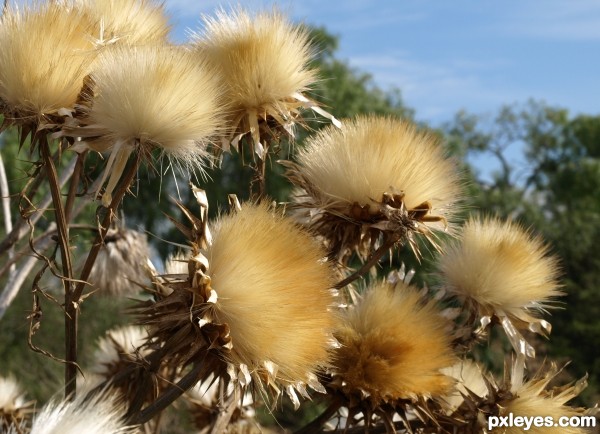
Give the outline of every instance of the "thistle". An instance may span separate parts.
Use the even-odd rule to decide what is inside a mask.
[[[416,403],[422,399],[447,393],[452,383],[451,379],[440,371],[454,364],[454,357],[450,347],[450,338],[444,329],[443,322],[434,302],[423,303],[415,289],[400,281],[394,285],[380,283],[369,289],[357,305],[348,309],[335,335],[341,346],[335,350],[332,372],[332,380],[327,385],[335,394],[343,396],[342,401],[349,411],[348,422],[352,423],[353,417],[360,412],[364,414],[375,414],[389,421],[393,418],[388,409],[401,410],[404,405]]]
[[[272,391],[276,396],[283,387],[298,406],[297,392],[306,396],[306,385],[322,390],[314,372],[329,363],[329,348],[333,345],[332,332],[336,317],[332,310],[335,299],[330,289],[332,282],[331,269],[323,260],[324,254],[311,238],[292,222],[261,205],[246,204],[241,210],[222,218],[215,224],[211,243],[207,237],[208,232],[201,221],[185,211],[195,224],[192,229],[184,231],[192,243],[193,250],[188,266],[189,273],[169,282],[172,293],[154,304],[147,303],[141,314],[152,328],[152,337],[163,344],[161,351],[171,362],[183,365],[202,361],[206,375],[213,374],[221,378],[226,377],[242,387],[252,385],[255,390]]]
[[[28,417],[33,411],[33,401],[26,401],[25,396],[19,384],[12,378],[0,377],[0,432],[6,432],[12,429],[19,433],[19,429],[28,423]]]
[[[93,35],[96,39],[96,44],[105,45],[117,42],[132,45],[141,45],[162,42],[166,42],[170,28],[163,6],[154,0],[76,0],[76,6],[94,22],[97,28]]]
[[[232,111],[229,119],[230,129],[223,146],[228,151],[230,143],[239,148],[239,140],[249,133],[253,148],[260,159],[265,159],[269,149],[268,141],[262,141],[261,137],[277,138],[280,129],[294,137],[293,128],[298,119],[300,107],[312,107],[322,112],[302,94],[312,86],[316,79],[316,71],[309,66],[312,55],[308,31],[302,27],[293,25],[279,12],[262,12],[254,15],[239,9],[228,13],[221,9],[214,18],[204,17],[205,32],[193,34],[193,44],[200,56],[206,58],[219,69],[227,90],[227,99],[232,105]]]
[[[95,56],[94,48],[89,36],[93,30],[93,22],[75,8],[69,7],[64,1],[26,6],[22,9],[8,5],[0,19],[0,97],[0,113],[5,119],[0,131],[11,125],[17,125],[21,131],[21,142],[31,132],[35,133],[40,129],[46,129],[62,122],[62,117],[72,110],[77,101],[86,75],[90,72],[91,62]]]
[[[150,283],[148,264],[150,253],[145,234],[129,229],[118,228],[120,229],[110,229],[104,239],[104,243],[100,251],[88,280],[102,294],[116,296],[128,296],[138,292],[142,284]]]
[[[364,258],[383,237],[400,242],[408,241],[414,250],[419,252],[413,234],[421,234],[435,244],[434,230],[451,230],[460,194],[459,178],[454,163],[444,157],[444,153],[432,135],[418,131],[411,123],[387,117],[363,116],[344,122],[344,129],[326,128],[307,140],[307,147],[297,155],[297,164],[286,162],[289,180],[298,188],[293,205],[299,219],[326,241],[330,254],[343,262],[355,248]]]
[[[540,238],[533,236],[516,223],[504,222],[494,218],[470,219],[464,226],[460,242],[451,245],[440,259],[440,269],[448,290],[466,303],[467,309],[477,317],[484,328],[494,319],[501,323],[515,351],[534,358],[535,350],[526,341],[518,330],[525,329],[541,334],[550,333],[551,325],[539,317],[556,297],[561,295],[557,280],[559,272],[557,259],[548,255],[548,246],[544,245]]]
[[[88,399],[78,399],[74,401],[51,402],[45,406],[35,417],[29,434],[52,434],[56,433],[67,434],[132,434],[138,431],[133,427],[127,426],[122,422],[123,410],[113,402],[111,397],[107,392]]]
[[[116,46],[102,53],[91,76],[91,93],[81,108],[83,112],[79,121],[82,126],[64,129],[64,135],[83,138],[73,149],[78,150],[90,149],[100,152],[111,152],[102,179],[110,177],[102,200],[107,207],[112,198],[112,192],[121,176],[130,155],[135,152],[148,159],[154,149],[159,149],[162,155],[187,168],[197,168],[207,164],[209,157],[206,146],[221,130],[223,111],[222,92],[213,69],[182,48],[164,45],[138,47]]]

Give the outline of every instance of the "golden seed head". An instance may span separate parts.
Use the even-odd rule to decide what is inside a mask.
[[[83,84],[84,77],[89,73],[95,54],[90,38],[92,22],[75,9],[62,2],[49,2],[42,5],[25,6],[21,9],[9,5],[0,20],[0,101],[5,106],[6,116],[18,123],[24,123],[30,120],[37,121],[44,116],[55,115],[62,108],[72,108],[75,104]]]
[[[76,6],[91,18],[96,24],[96,30],[92,36],[101,43],[122,42],[132,45],[139,45],[166,41],[170,28],[163,5],[153,0],[76,0]]]
[[[293,94],[307,90],[315,80],[317,74],[309,66],[311,51],[308,31],[301,27],[293,25],[281,14],[275,11],[252,14],[242,9],[238,9],[228,13],[221,9],[214,18],[204,16],[205,32],[194,36],[194,43],[202,53],[214,64],[219,67],[228,89],[228,98],[231,99],[233,108],[242,112],[252,109],[260,111],[268,107],[275,107]]]
[[[441,397],[441,399],[450,413],[456,410],[464,402],[464,396],[468,396],[472,393],[480,397],[486,396],[488,392],[488,388],[484,379],[481,367],[475,362],[471,360],[466,359],[458,362],[451,367],[442,369],[441,372],[455,380],[454,388],[446,395]]]
[[[454,205],[460,197],[459,179],[455,164],[445,156],[433,135],[419,131],[412,123],[388,117],[372,116],[361,116],[345,121],[342,129],[330,126],[308,139],[306,148],[300,151],[297,159],[301,173],[309,187],[309,193],[317,206],[324,206],[334,203],[368,205],[374,213],[384,194],[403,194],[404,205],[408,211],[428,202],[431,207],[431,213],[451,222],[456,210]]]
[[[369,289],[363,299],[354,307],[348,310],[341,326],[335,336],[342,346],[334,351],[334,376],[341,380],[341,387],[347,394],[361,394],[377,404],[394,400],[439,395],[448,391],[451,384],[451,379],[439,371],[448,367],[455,361],[450,347],[450,338],[444,330],[443,321],[432,301],[423,305],[417,291],[402,281],[393,286],[382,282]]]
[[[217,322],[229,324],[233,347],[230,357],[236,365],[245,364],[253,374],[266,374],[265,363],[276,366],[276,380],[290,384],[305,383],[316,369],[328,362],[335,316],[330,309],[335,301],[330,288],[332,284],[332,274],[329,265],[321,261],[325,254],[311,238],[288,219],[269,211],[266,206],[245,204],[241,211],[221,218],[213,235],[213,243],[206,254],[210,264],[211,286],[219,296],[213,310]]]
[[[548,248],[540,238],[534,236],[515,222],[504,222],[496,218],[471,219],[465,224],[460,242],[450,246],[440,260],[440,268],[449,290],[463,298],[470,300],[486,315],[496,314],[530,322],[532,315],[545,308],[549,302],[561,294],[557,280],[559,273],[557,258],[548,255]]]

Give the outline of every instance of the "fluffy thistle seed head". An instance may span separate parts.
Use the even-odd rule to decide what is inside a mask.
[[[335,335],[341,345],[334,353],[334,385],[348,395],[367,399],[376,405],[391,401],[444,394],[453,382],[439,371],[453,364],[454,359],[450,346],[450,338],[444,331],[442,319],[433,303],[423,304],[416,290],[399,281],[395,286],[384,283],[380,283],[369,289],[358,305],[347,311],[342,324]]]
[[[309,139],[306,148],[300,151],[297,158],[298,165],[287,164],[290,168],[288,175],[293,183],[302,190],[296,197],[296,207],[309,225],[331,242],[333,250],[342,250],[368,244],[372,237],[383,231],[400,233],[414,230],[429,234],[429,227],[445,228],[447,223],[451,223],[457,209],[455,205],[460,196],[459,178],[454,162],[445,158],[443,151],[431,134],[419,132],[413,124],[389,117],[361,116],[344,122],[344,129],[328,127]]]
[[[112,191],[121,175],[128,157],[134,149],[146,156],[155,148],[159,148],[164,155],[189,168],[202,167],[209,156],[205,146],[221,130],[224,107],[221,88],[214,70],[188,51],[178,47],[163,45],[138,47],[115,46],[98,57],[96,66],[91,76],[93,83],[93,96],[89,101],[83,121],[87,126],[67,130],[66,134],[90,139],[77,146],[102,152],[112,150],[103,176],[111,175],[103,202],[110,202]]]
[[[95,54],[90,36],[93,24],[82,13],[63,2],[48,2],[21,8],[8,6],[0,19],[0,101],[0,108],[6,118],[5,122],[12,122],[20,125],[40,123],[44,117],[56,115],[61,108],[71,109],[75,104],[83,84],[84,78],[89,72]]]
[[[142,346],[147,342],[148,334],[144,328],[135,326],[126,326],[108,331],[105,336],[98,341],[97,349],[94,354],[94,364],[90,370],[91,373],[108,379],[113,375],[124,365],[135,361],[138,353],[143,356],[148,353],[148,349]]]
[[[213,234],[213,243],[207,254],[210,265],[211,286],[217,293],[219,298],[214,307],[214,315],[219,322],[229,324],[233,347],[230,357],[235,365],[246,365],[252,374],[268,376],[265,367],[268,363],[276,365],[276,380],[285,384],[311,383],[312,374],[319,366],[326,365],[329,359],[328,351],[332,342],[331,334],[336,318],[331,309],[335,300],[329,289],[332,285],[332,276],[330,267],[322,261],[324,254],[311,238],[291,221],[268,210],[266,206],[246,204],[241,211],[222,218]]]
[[[516,350],[520,352],[525,344],[521,336],[512,326],[519,328],[528,328],[539,333],[550,330],[550,324],[538,318],[539,313],[545,309],[554,298],[560,295],[557,279],[559,274],[558,262],[556,258],[548,255],[548,248],[539,237],[535,237],[514,222],[504,222],[496,218],[470,219],[464,226],[461,240],[448,248],[446,254],[440,258],[440,268],[449,290],[469,303],[483,317],[495,316],[503,320],[503,325]],[[531,355],[533,349],[527,346],[526,352]]]
[[[96,23],[98,28],[93,35],[100,43],[123,42],[132,45],[140,45],[166,41],[170,28],[164,9],[164,5],[158,3],[154,0],[76,0],[77,7],[85,13]]]
[[[20,386],[13,378],[7,377],[0,377],[0,432],[6,432],[12,428],[20,427],[24,424],[28,414],[33,412],[33,402],[29,402],[25,400],[25,395]]]
[[[100,251],[88,280],[102,294],[116,296],[127,296],[139,292],[139,285],[149,282],[149,270],[147,266],[149,259],[150,253],[145,234],[129,229],[109,229],[104,239],[105,243]]]
[[[193,39],[199,53],[219,68],[227,89],[227,96],[232,105],[232,136],[251,132],[255,147],[261,147],[259,133],[259,120],[265,120],[269,117],[290,131],[299,106],[303,105],[302,101],[307,100],[299,95],[309,89],[316,79],[316,72],[308,66],[312,55],[308,32],[302,27],[293,25],[281,14],[275,11],[253,14],[241,9],[228,13],[223,10],[217,12],[216,18],[204,17],[205,30],[203,34],[194,34]]]
[[[51,402],[44,407],[34,419],[31,429],[30,434],[133,434],[137,432],[136,428],[125,426],[122,420],[124,409],[116,405],[109,394],[100,394],[86,401],[85,396],[79,397],[74,401],[64,401],[59,403]]]
[[[511,412],[514,417],[520,416],[530,418],[541,417],[545,418],[551,417],[553,422],[558,422],[561,417],[580,417],[585,415],[586,409],[570,407],[567,403],[579,394],[587,385],[585,378],[580,380],[574,384],[553,388],[548,388],[549,383],[553,380],[560,371],[553,365],[539,372],[530,380],[524,383],[522,378],[512,378],[512,397],[498,402],[499,416],[508,416]],[[541,427],[533,425],[527,432],[533,434],[557,433],[566,434],[582,434],[589,433],[588,429],[572,426],[568,427],[546,426]],[[514,434],[523,434],[523,427],[494,428],[491,433]],[[521,360],[515,363],[522,363]]]

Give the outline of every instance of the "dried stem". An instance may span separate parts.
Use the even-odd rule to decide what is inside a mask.
[[[4,219],[5,232],[8,234],[12,231],[12,216],[10,208],[10,194],[4,162],[1,153],[0,156],[0,195],[2,202],[2,208]],[[15,253],[13,244],[8,251],[9,260],[14,258]],[[14,264],[10,266],[9,279],[12,277],[16,270],[16,266]]]
[[[77,363],[77,333],[79,305],[83,291],[97,257],[104,242],[104,239],[114,217],[117,208],[129,188],[137,173],[141,159],[140,153],[138,152],[134,161],[130,166],[114,194],[113,199],[108,208],[83,267],[79,280],[74,289],[69,295],[69,301],[65,300],[65,312],[66,326],[69,331],[66,337],[67,359],[70,363],[66,366],[70,366]],[[69,376],[65,380],[66,385],[75,397],[76,389],[76,377],[77,371],[74,369],[69,371]]]
[[[87,150],[85,152],[78,154],[75,162],[75,166],[73,170],[65,207],[66,220],[70,223],[72,216],[73,205],[77,194],[77,190],[79,183],[80,178],[83,170],[85,158],[87,154]]]
[[[252,180],[251,185],[251,195],[254,200],[260,200],[264,198],[266,194],[266,162],[262,158],[258,158],[254,167],[255,176]]]
[[[19,219],[15,224],[12,229],[0,243],[0,254],[1,254],[7,251],[15,244],[29,233],[31,229],[26,225],[27,219]],[[35,211],[28,220],[34,225],[42,216],[52,202],[52,197],[49,193],[42,201]],[[60,179],[60,183],[61,189],[72,176],[76,161],[75,157],[70,163],[63,173]],[[32,198],[42,181],[45,177],[45,173],[41,170],[40,172],[34,181],[29,193]]]
[[[401,238],[401,236],[395,235],[391,235],[378,249],[374,251],[367,261],[356,271],[338,283],[333,287],[336,289],[340,289],[349,284],[353,282],[369,271],[373,266],[377,264],[379,260],[383,257],[385,253],[395,245]]]
[[[131,416],[127,422],[133,425],[140,425],[149,421],[157,414],[165,409],[185,392],[197,383],[206,369],[206,365],[202,363],[199,363],[194,366],[192,370],[187,374],[177,383],[171,386],[151,404],[143,410]]]
[[[46,136],[42,135],[39,144],[52,198],[58,232],[58,241],[60,249],[63,275],[62,279],[64,290],[65,308],[71,304],[73,271],[71,259],[68,223],[62,201],[61,190],[59,181],[55,165],[50,153],[49,145]],[[75,385],[74,381],[77,375],[76,354],[77,349],[69,345],[72,339],[71,335],[75,333],[75,342],[76,340],[76,330],[73,329],[72,324],[68,317],[68,309],[66,310],[65,325],[66,342],[65,349],[65,359],[67,363],[65,366],[65,397],[75,397]]]

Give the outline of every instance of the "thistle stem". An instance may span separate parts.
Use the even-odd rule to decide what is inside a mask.
[[[84,264],[79,280],[74,289],[69,295],[68,303],[65,299],[65,316],[69,332],[66,337],[67,357],[68,366],[72,366],[76,369],[77,357],[77,344],[79,303],[85,286],[103,243],[103,241],[115,215],[115,211],[124,196],[137,173],[141,159],[140,153],[136,153],[136,159],[130,166],[119,186],[107,210],[98,233],[95,238],[91,249]],[[76,390],[76,373],[78,372],[74,369],[68,371],[69,375],[65,379],[65,386],[74,397]]]
[[[392,235],[378,249],[374,251],[367,261],[360,268],[350,275],[338,283],[333,287],[336,289],[340,289],[356,280],[371,269],[384,255],[387,251],[391,248],[402,238],[396,235]]]
[[[69,306],[72,305],[72,282],[73,272],[70,251],[69,232],[68,223],[62,201],[59,181],[55,165],[50,153],[49,145],[46,136],[41,136],[39,144],[48,180],[54,208],[58,239],[60,250],[63,273],[62,280],[64,288],[65,310],[66,314],[65,319],[65,333],[66,337],[65,354],[65,359],[67,362],[65,366],[65,397],[75,397],[75,380],[77,372],[77,358],[76,335],[77,331],[69,317]],[[74,340],[75,346],[70,345]]]

